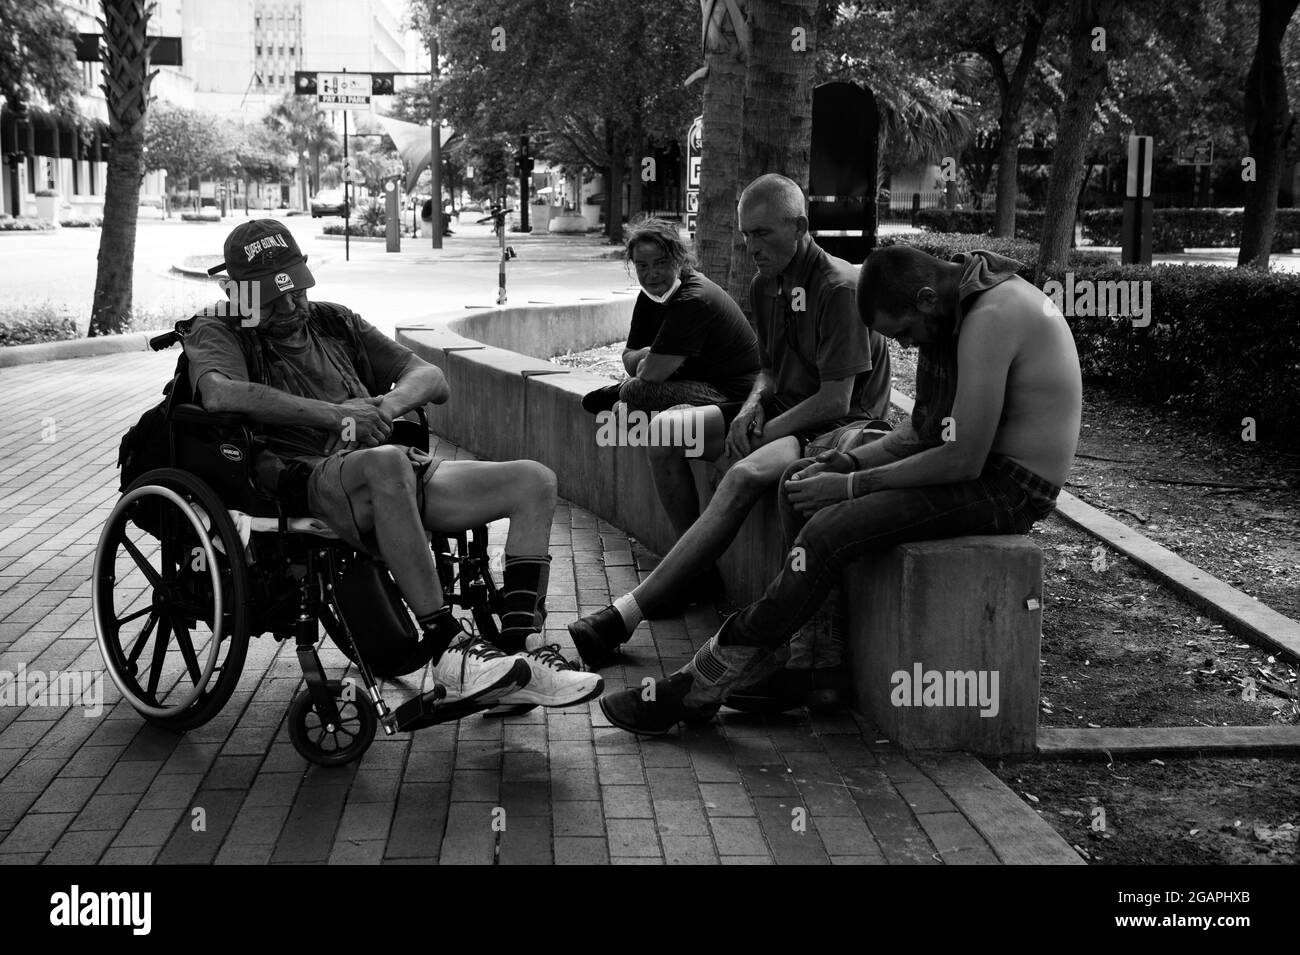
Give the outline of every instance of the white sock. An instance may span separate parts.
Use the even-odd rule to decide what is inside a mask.
[[[615,600],[613,606],[620,616],[629,635],[631,635],[644,618],[642,612],[633,595],[629,593]]]

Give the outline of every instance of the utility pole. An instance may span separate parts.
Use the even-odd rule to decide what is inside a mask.
[[[443,225],[443,205],[441,195],[441,166],[440,107],[438,91],[439,72],[436,9],[435,3],[430,2],[430,37],[429,44],[431,59],[431,157],[430,161],[431,169],[432,213],[431,220],[432,248],[439,251],[442,247]]]

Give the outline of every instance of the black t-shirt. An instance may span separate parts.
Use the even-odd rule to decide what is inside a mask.
[[[664,304],[654,302],[643,291],[636,300],[627,347],[637,349],[649,346],[652,354],[686,357],[685,361],[669,379],[707,382],[733,400],[740,400],[748,395],[760,366],[757,336],[741,309],[722,288],[698,272],[689,271],[682,273],[680,286]]]

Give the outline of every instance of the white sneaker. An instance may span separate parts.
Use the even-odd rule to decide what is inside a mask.
[[[493,645],[478,637],[467,635],[464,640],[447,648],[434,668],[434,679],[446,688],[447,693],[444,702],[472,702],[490,705],[525,686],[532,678],[532,669],[521,655],[508,655]]]
[[[603,679],[597,674],[583,671],[560,655],[558,644],[547,644],[541,635],[535,633],[528,636],[526,641],[527,651],[516,655],[515,659],[526,662],[531,671],[531,678],[525,686],[510,693],[501,699],[501,704],[531,704],[549,707],[563,707],[577,705],[599,696],[603,689]]]

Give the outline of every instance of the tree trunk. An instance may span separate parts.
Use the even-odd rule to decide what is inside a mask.
[[[144,173],[143,150],[147,104],[152,75],[149,71],[149,53],[157,39],[147,36],[149,13],[145,0],[102,0],[104,18],[100,22],[103,38],[103,84],[110,120],[111,151],[107,169],[103,223],[98,255],[96,283],[88,334],[94,336],[121,332],[132,310],[134,251],[140,190]]]
[[[723,288],[727,288],[733,236],[737,227],[737,179],[743,128],[745,66],[731,22],[724,19],[720,33],[710,35],[706,61],[708,70],[703,97],[703,130],[701,148],[701,175],[697,227],[694,238],[694,249],[702,273]]]
[[[1018,153],[1022,122],[1021,115],[1026,95],[1027,80],[1035,62],[1046,19],[1046,7],[1041,4],[1029,11],[1019,57],[1010,77],[1006,76],[1001,57],[991,43],[981,52],[992,66],[1000,89],[999,144],[994,236],[1014,237],[1016,204],[1018,188]]]
[[[735,183],[737,197],[750,181],[766,173],[779,173],[797,182],[806,194],[809,178],[813,81],[815,61],[815,0],[750,0],[748,20],[753,44],[746,74],[742,140]],[[733,232],[727,290],[748,315],[751,311],[748,290],[755,268],[738,229]],[[794,50],[793,31],[803,29],[807,49]]]
[[[1238,265],[1268,271],[1280,182],[1285,163],[1284,157],[1289,138],[1295,134],[1295,124],[1289,110],[1285,73],[1281,52],[1283,35],[1298,4],[1297,0],[1260,0],[1257,48],[1246,81],[1244,108],[1250,155],[1255,161],[1255,182],[1249,183],[1245,202]]]
[[[607,140],[609,144],[609,162],[606,186],[606,236],[611,244],[621,244],[623,236],[622,227],[623,205],[623,178],[626,155],[626,135],[614,119],[606,118]]]
[[[645,145],[645,137],[639,112],[635,112],[628,146],[628,150],[631,160],[630,168],[628,212],[629,222],[644,211],[644,182],[645,168],[642,163],[646,154]],[[654,169],[656,179],[660,170]]]
[[[1070,60],[1062,84],[1065,95],[1059,117],[1039,251],[1036,280],[1041,283],[1045,270],[1067,261],[1073,238],[1075,218],[1085,172],[1084,157],[1096,104],[1108,78],[1107,59],[1114,51],[1098,50],[1092,35],[1094,29],[1100,27],[1111,33],[1114,0],[1075,0],[1075,14],[1071,38]]]

